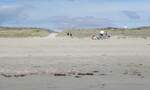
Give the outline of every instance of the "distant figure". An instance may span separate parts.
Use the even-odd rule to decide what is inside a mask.
[[[72,33],[70,33],[70,37],[72,37]]]
[[[67,32],[67,36],[71,35],[69,34],[71,33]]]
[[[68,32],[67,31],[67,36],[73,37],[71,36],[73,36],[72,33]]]

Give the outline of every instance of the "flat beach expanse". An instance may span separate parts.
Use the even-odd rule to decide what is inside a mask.
[[[126,38],[118,39],[114,37],[107,40],[91,40],[87,38],[83,39],[69,38],[0,38],[0,90],[150,90],[150,39],[134,38]]]

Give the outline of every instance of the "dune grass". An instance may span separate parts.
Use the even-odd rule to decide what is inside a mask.
[[[50,32],[48,30],[37,28],[11,28],[1,27],[0,30],[0,37],[41,37],[48,36]]]
[[[123,37],[121,36],[126,37],[135,37],[146,38],[150,37],[150,28],[143,28],[137,29],[139,28],[131,29],[121,29],[117,28],[113,29],[111,28],[107,29],[108,28],[104,29],[70,29],[64,30],[64,31],[59,33],[58,36],[59,37],[67,36],[66,35],[66,33],[69,32],[73,34],[73,37],[82,38],[86,37],[90,37],[94,34],[100,32],[102,30],[106,31],[110,34],[112,35],[110,36],[118,36]]]

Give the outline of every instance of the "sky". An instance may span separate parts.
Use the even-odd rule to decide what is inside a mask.
[[[52,29],[73,28],[94,28],[113,27],[131,27],[129,28],[135,27],[146,26],[150,26],[150,7],[149,9],[150,0],[0,0],[0,26],[4,26],[25,27],[32,27],[45,28]]]

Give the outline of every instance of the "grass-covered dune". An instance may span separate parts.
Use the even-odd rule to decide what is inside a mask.
[[[130,29],[116,28],[108,27],[110,28],[96,29],[67,29],[62,32],[61,32],[57,35],[60,37],[66,36],[66,33],[69,32],[73,34],[73,37],[83,38],[86,37],[92,37],[90,36],[94,34],[97,33],[102,30],[106,31],[112,35],[110,36],[118,36],[123,37],[121,36],[126,37],[138,37],[145,38],[150,37],[150,27],[146,27],[134,28]]]
[[[50,35],[48,34],[52,32],[53,32],[53,31],[45,29],[39,28],[30,28],[16,27],[0,27],[0,37],[42,37]]]

